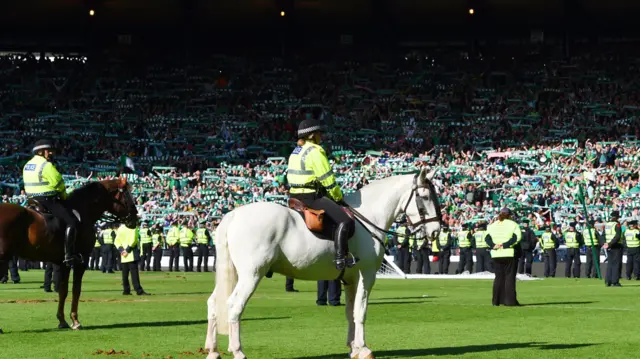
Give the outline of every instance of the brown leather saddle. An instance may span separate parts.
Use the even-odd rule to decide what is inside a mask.
[[[308,229],[313,232],[320,234],[322,234],[324,227],[324,210],[317,210],[309,208],[302,202],[299,200],[294,198],[290,198],[288,202],[289,208],[294,210],[301,214],[303,218]]]

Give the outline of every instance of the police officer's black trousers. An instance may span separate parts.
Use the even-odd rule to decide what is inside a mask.
[[[516,291],[516,262],[515,258],[494,258],[493,262],[495,273],[495,277],[493,285],[493,294],[492,305],[499,305],[514,306],[519,304],[517,300]]]
[[[327,305],[327,298],[330,305],[336,306],[340,304],[341,290],[341,282],[338,280],[323,280],[317,282],[317,296],[316,305]]]
[[[58,292],[59,285],[60,281],[60,266],[56,264],[50,262],[46,262],[45,265],[44,278],[44,282],[43,286],[45,291],[50,291],[52,283],[53,283],[54,292]]]
[[[201,272],[201,268],[204,260],[204,271],[208,273],[208,265],[209,249],[207,244],[199,243],[198,246],[198,255],[197,268],[197,272]]]
[[[585,276],[588,278],[597,278],[597,274],[596,263],[594,260],[592,250],[593,250],[591,246],[587,246],[585,256],[586,254]],[[600,260],[600,254],[601,246],[595,246],[597,263],[599,266]]]
[[[161,246],[158,246],[157,248],[153,250],[153,271],[161,271],[161,262],[163,254],[163,250]]]
[[[145,243],[143,244],[142,245],[142,254],[141,258],[139,262],[139,267],[141,271],[145,271],[145,269],[150,272],[151,268],[150,263],[151,263],[152,249],[152,243]]]
[[[580,269],[581,265],[580,258],[580,252],[579,248],[567,248],[567,260],[565,264],[565,277],[569,278],[571,275],[571,268],[573,263],[573,278],[580,278]]]
[[[139,294],[144,291],[142,287],[141,287],[139,274],[138,267],[138,261],[132,261],[134,262],[122,263],[122,275],[123,293],[130,293],[131,289],[129,279],[129,274],[131,274],[131,281],[133,285],[134,290]]]
[[[0,282],[7,282],[9,278],[8,277],[10,272],[11,280],[15,283],[19,283],[21,279],[18,270],[17,262],[17,258],[11,258],[3,262],[5,263],[0,265]]]
[[[492,263],[489,248],[476,248],[476,273],[479,273],[487,271],[489,272],[493,272]]]
[[[170,251],[169,270],[170,272],[173,271],[173,267],[177,273],[178,270],[179,272],[179,263],[180,249],[179,245],[174,245],[169,247]],[[174,267],[174,263],[175,263],[175,267]]]
[[[544,262],[544,277],[555,277],[557,264],[557,258],[555,249],[545,249],[543,254]]]
[[[457,274],[463,273],[466,269],[469,273],[473,273],[473,255],[472,250],[469,246],[469,248],[460,248],[459,257],[460,257],[457,270]]]
[[[618,284],[621,274],[622,264],[623,252],[622,248],[608,248],[608,262],[605,282],[608,284]]]
[[[291,292],[295,290],[294,287],[294,278],[290,277],[286,277],[285,286],[285,290],[289,292]]]
[[[193,252],[192,248],[189,246],[187,247],[182,247],[183,260],[184,266],[184,271],[187,272],[193,272]]]
[[[424,247],[417,250],[415,255],[417,264],[416,271],[417,274],[430,274],[431,271],[429,257],[429,249]]]
[[[409,273],[409,269],[411,261],[410,253],[408,247],[402,246],[404,247],[399,248],[397,252],[397,254],[398,262],[395,264],[405,273]]]
[[[112,255],[114,259],[114,270],[122,270],[121,260],[121,256],[114,244],[112,247]]]
[[[448,251],[443,251],[439,252],[438,257],[439,257],[438,264],[439,274],[448,274],[448,272],[450,264],[451,250],[446,250]]]
[[[534,251],[528,250],[523,250],[521,256],[518,260],[518,273],[521,274],[525,274],[532,275],[533,252]]]
[[[101,246],[102,258],[102,262],[100,267],[103,273],[104,272],[113,271],[114,259],[113,253],[114,249],[114,245],[112,244],[105,244]]]
[[[627,279],[632,279],[632,273],[634,274],[636,279],[640,281],[640,248],[627,248],[627,256],[626,271],[626,275]]]
[[[100,267],[99,262],[100,264],[101,251],[101,247],[94,247],[92,250],[88,268],[91,270],[98,270]]]
[[[63,221],[67,228],[72,228],[73,238],[69,238],[69,243],[67,243],[67,239],[65,235],[65,253],[75,253],[75,234],[79,225],[79,221],[68,206],[66,201],[55,197],[36,197],[34,198],[47,208],[57,218]],[[82,260],[86,261],[87,257]]]

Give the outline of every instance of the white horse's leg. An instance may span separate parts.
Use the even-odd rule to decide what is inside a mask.
[[[240,338],[240,318],[248,301],[257,287],[263,274],[257,271],[252,273],[239,273],[238,282],[228,300],[229,326],[229,344],[228,351],[233,354],[234,359],[247,359],[242,350]]]
[[[370,349],[366,347],[365,339],[364,324],[366,317],[366,313],[368,305],[368,298],[375,281],[376,271],[372,269],[370,270],[362,270],[360,278],[358,282],[354,306],[354,318],[355,328],[354,339],[351,344],[351,358],[362,359],[375,359]]]
[[[208,325],[206,338],[205,345],[205,350],[208,350],[209,354],[208,353],[207,359],[217,359],[221,358],[220,354],[217,347],[217,325],[215,313],[215,299],[216,291],[215,288],[213,292],[207,301],[208,311]]]
[[[354,338],[355,331],[354,314],[354,305],[357,287],[357,282],[344,286],[345,292],[345,312],[348,325],[347,341],[347,345],[350,349]]]

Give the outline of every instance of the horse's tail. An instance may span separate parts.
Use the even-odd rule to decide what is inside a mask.
[[[235,287],[238,280],[237,271],[230,257],[228,247],[227,229],[232,221],[233,211],[225,216],[216,230],[216,234],[215,238],[216,244],[216,277],[215,290],[216,294],[215,299],[216,307],[215,311],[218,333],[222,335],[229,335],[228,312],[228,306],[227,301]]]

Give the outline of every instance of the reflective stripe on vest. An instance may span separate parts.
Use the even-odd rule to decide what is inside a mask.
[[[633,229],[635,230],[627,230],[625,233],[625,239],[627,248],[636,248],[640,247],[640,241],[637,237],[638,233],[640,233],[640,231]]]
[[[615,228],[618,223],[616,222],[607,222],[605,225],[604,234],[605,232],[605,239],[608,243],[609,242],[614,238],[615,234]]]
[[[593,243],[594,245],[598,245],[598,239],[595,231],[592,227],[591,229],[587,229],[583,230],[583,234],[585,245],[590,247],[592,244],[591,240],[593,239]]]
[[[438,241],[439,247],[441,248],[446,246],[449,238],[449,232],[443,232],[439,234]]]
[[[398,244],[403,244],[405,241],[405,234],[406,228],[405,226],[401,226],[396,229],[397,239]]]
[[[545,249],[555,249],[555,242],[552,236],[552,233],[548,232],[544,232],[541,237],[542,244],[542,248]]]
[[[487,232],[491,237],[494,244],[503,244],[509,242],[516,234],[516,238],[520,234],[521,230],[517,224],[511,220],[505,219],[505,220],[492,223],[488,228]],[[490,254],[492,258],[513,258],[515,254],[513,246],[509,248],[493,249],[492,247]],[[513,244],[516,245],[517,241]]]
[[[198,228],[196,232],[197,239],[197,243],[202,244],[208,244],[208,239],[206,235],[206,228]]]
[[[488,248],[488,246],[485,239],[486,235],[486,231],[482,230],[481,231],[477,231],[474,233],[474,237],[476,244],[476,248]]]
[[[462,231],[458,233],[458,239],[459,247],[462,248],[469,248],[471,245],[471,243],[469,239],[468,238],[469,231]]]
[[[112,230],[106,230],[102,232],[102,235],[104,244],[113,244],[114,240],[111,234],[115,231]]]
[[[158,245],[160,240],[160,234],[157,233],[153,233],[151,237],[152,239],[152,243],[154,247]]]
[[[287,170],[287,180],[290,187],[290,193],[296,194],[305,193],[316,193],[316,188],[307,188],[304,186],[311,186],[315,177],[313,171],[307,168],[305,162],[307,157],[311,151],[316,150],[313,143],[307,142],[302,146],[297,146],[292,153],[289,158]]]
[[[148,229],[145,228],[140,231],[140,243],[143,244],[152,243],[151,237],[148,234]]]
[[[564,236],[567,248],[575,248],[573,249],[579,248],[579,244],[577,240],[576,232],[566,232]]]
[[[183,247],[190,247],[192,243],[192,240],[194,236],[192,231],[188,228],[185,227],[180,230],[179,236],[180,240],[180,246]]]
[[[23,168],[23,175],[24,189],[27,196],[53,196],[57,194],[55,187],[56,183],[51,184],[42,177],[45,166],[49,163],[44,157],[37,155],[27,162]]]

